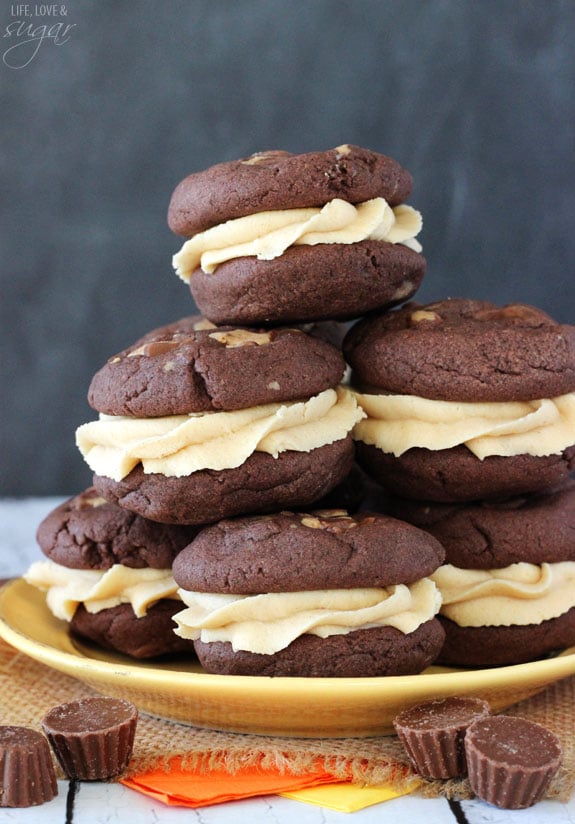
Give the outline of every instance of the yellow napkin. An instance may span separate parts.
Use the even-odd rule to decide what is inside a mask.
[[[348,783],[339,783],[310,787],[292,791],[281,792],[280,795],[287,798],[332,809],[341,812],[354,812],[361,809],[408,794],[414,791],[420,783],[417,779],[406,788],[400,792],[388,784],[373,786],[364,786]]]

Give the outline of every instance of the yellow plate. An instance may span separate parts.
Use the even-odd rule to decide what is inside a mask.
[[[489,701],[494,711],[500,710],[541,690],[550,683],[575,674],[575,647],[556,657],[525,664],[484,670],[455,670],[433,666],[420,675],[373,678],[279,678],[215,675],[204,673],[199,664],[179,659],[168,664],[142,663],[86,645],[75,644],[70,637],[66,623],[55,619],[46,606],[44,595],[21,579],[16,579],[0,589],[0,636],[11,645],[40,662],[76,678],[102,694],[123,697],[133,701],[143,712],[194,726],[228,731],[299,737],[365,737],[392,733],[392,720],[401,709],[425,699],[450,695],[477,695]]]

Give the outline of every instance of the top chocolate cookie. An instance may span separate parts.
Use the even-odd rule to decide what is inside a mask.
[[[149,567],[159,569],[170,568],[175,557],[197,534],[198,528],[159,523],[148,520],[101,498],[91,486],[81,493],[61,503],[42,520],[37,529],[37,541],[43,553],[51,560],[59,565],[77,569],[108,569],[117,564],[133,568]]]
[[[218,164],[207,169],[190,175],[180,182],[173,193],[168,209],[168,223],[173,232],[187,238],[225,221],[268,210],[322,206],[337,197],[352,203],[359,203],[375,197],[384,197],[391,207],[400,203],[409,196],[412,186],[412,176],[390,157],[352,145],[344,145],[330,150],[296,155],[285,151],[260,152],[246,158]]]
[[[352,515],[343,510],[322,510],[309,513],[287,512],[223,520],[206,528],[180,553],[173,566],[174,578],[182,588],[198,592],[217,592],[242,594],[338,588],[379,587],[411,583],[431,574],[444,561],[444,549],[438,541],[426,532],[399,520],[379,513],[359,513]]]
[[[262,330],[231,327],[216,327],[197,316],[190,316],[152,331],[109,360],[93,377],[88,394],[89,404],[99,412],[112,415],[152,417],[218,410],[234,410],[270,403],[303,399],[337,385],[343,377],[345,364],[340,350],[320,335],[293,328]]]
[[[462,299],[449,299],[425,305],[412,302],[395,311],[362,319],[350,331],[343,342],[344,354],[353,371],[353,381],[367,391],[415,395],[429,399],[474,402],[531,400],[557,397],[575,390],[575,326],[559,324],[541,310],[524,304],[512,304],[502,307],[486,301]]]

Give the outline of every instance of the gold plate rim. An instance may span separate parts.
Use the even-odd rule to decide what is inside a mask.
[[[235,732],[312,737],[360,737],[384,734],[392,731],[392,719],[404,707],[428,698],[457,694],[471,694],[487,698],[496,712],[539,691],[549,684],[575,674],[575,646],[556,656],[528,663],[497,668],[460,670],[435,666],[417,675],[368,678],[277,678],[255,676],[217,675],[181,668],[177,661],[165,666],[156,662],[133,662],[125,657],[102,651],[93,656],[88,648],[73,645],[65,622],[55,619],[46,605],[44,595],[21,578],[15,578],[0,589],[0,638],[33,659],[65,673],[106,694],[129,695],[146,713],[194,726]]]

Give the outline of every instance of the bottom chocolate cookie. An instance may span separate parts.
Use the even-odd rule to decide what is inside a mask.
[[[354,463],[354,443],[349,435],[345,438],[307,452],[287,451],[279,453],[277,458],[263,452],[254,452],[240,467],[220,471],[202,470],[180,477],[172,477],[156,474],[144,474],[140,464],[120,482],[97,474],[94,478],[94,486],[102,497],[153,521],[177,524],[206,524],[239,514],[262,513],[297,506],[305,506],[321,498],[346,478]]]
[[[443,502],[502,499],[555,487],[567,480],[575,465],[575,447],[570,447],[560,454],[540,457],[525,454],[514,456],[491,456],[480,460],[464,445],[445,450],[434,451],[418,447],[410,449],[399,457],[359,441],[356,445],[358,463],[383,487],[394,494],[407,498]]]
[[[175,636],[172,616],[181,609],[181,601],[174,599],[162,599],[149,608],[145,616],[136,617],[130,604],[123,604],[94,613],[89,613],[83,605],[79,605],[70,623],[70,632],[77,637],[91,641],[101,647],[117,651],[135,659],[144,659],[181,653],[190,653],[194,649],[191,641]]]
[[[434,618],[422,624],[412,633],[404,634],[391,626],[357,630],[343,635],[332,635],[325,638],[309,634],[300,636],[282,650],[270,655],[241,651],[234,652],[230,642],[194,642],[196,653],[204,669],[209,673],[282,677],[371,677],[415,674],[420,672],[434,661],[443,643],[444,632],[438,620]]]
[[[575,607],[556,618],[544,621],[539,624],[500,626],[463,627],[442,616],[438,617],[445,631],[445,642],[436,662],[450,666],[473,667],[490,667],[512,665],[532,661],[575,644]]]

